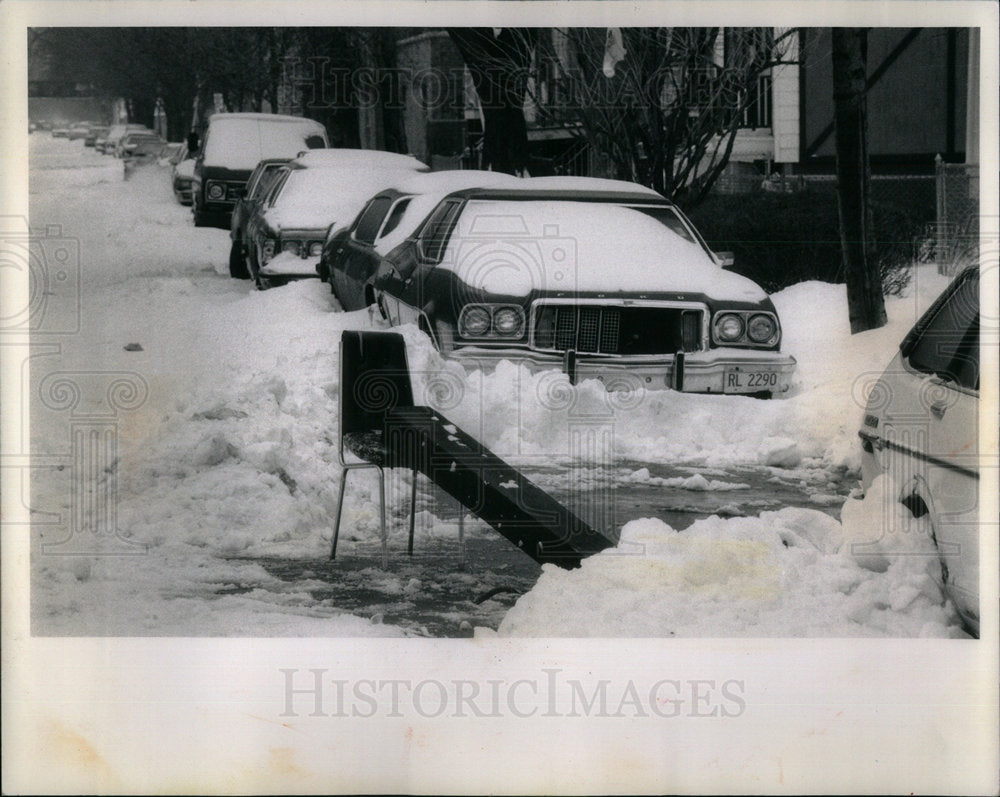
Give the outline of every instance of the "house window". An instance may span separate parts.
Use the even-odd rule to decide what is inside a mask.
[[[732,71],[739,89],[731,100],[740,110],[739,128],[771,128],[772,87],[771,68],[766,68],[750,86],[746,86],[747,81],[739,77],[748,73],[752,74],[760,70],[762,65],[772,60],[775,46],[773,28],[725,28],[723,34],[723,69]]]

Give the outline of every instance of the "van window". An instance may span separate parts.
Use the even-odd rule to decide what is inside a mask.
[[[921,372],[936,375],[971,390],[979,390],[979,280],[978,271],[971,271],[961,277],[943,303],[936,310],[932,317],[924,323],[918,337],[909,348],[907,356],[910,366]]]

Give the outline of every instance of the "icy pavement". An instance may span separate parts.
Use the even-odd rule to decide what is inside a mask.
[[[440,358],[415,328],[404,328],[417,395],[557,494],[593,495],[609,485],[624,497],[645,494],[637,506],[623,499],[603,530],[624,547],[592,558],[576,572],[546,571],[508,613],[515,592],[498,593],[485,610],[474,600],[496,586],[510,586],[483,553],[461,571],[452,558],[458,526],[434,507],[423,504],[420,517],[425,556],[404,562],[407,474],[393,476],[392,571],[381,575],[366,569],[379,534],[374,477],[352,475],[341,533],[342,571],[320,566],[328,552],[336,499],[337,346],[342,329],[369,327],[368,313],[343,313],[324,285],[312,279],[262,293],[227,276],[227,232],[192,227],[189,210],[173,201],[167,169],[149,165],[120,180],[117,163],[71,141],[31,136],[31,225],[58,225],[63,236],[79,241],[81,286],[78,304],[53,306],[52,313],[79,313],[78,332],[53,338],[58,346],[31,359],[31,446],[41,465],[32,473],[32,629],[39,635],[331,636],[468,633],[468,626],[499,627],[500,634],[711,636],[951,635],[958,632],[953,614],[926,573],[856,561],[845,551],[838,507],[858,474],[859,386],[887,362],[906,329],[946,283],[935,272],[919,270],[908,298],[890,300],[888,327],[850,337],[844,287],[808,282],[774,296],[784,327],[784,348],[800,361],[791,395],[767,402],[744,397],[683,395],[667,391],[617,395],[590,381],[571,389],[563,376],[503,362],[493,373],[470,373]],[[98,481],[114,496],[113,533],[100,553],[81,546],[95,527],[112,522],[74,504],[71,426],[79,415],[107,410],[109,385],[124,383],[132,396],[113,413],[117,449]],[[434,585],[464,609],[453,617],[415,594]],[[577,445],[581,424],[608,442],[597,454]],[[470,551],[492,535],[480,526],[470,529]],[[79,389],[72,409],[67,403],[63,375]],[[511,587],[520,593],[534,584],[530,571]]]

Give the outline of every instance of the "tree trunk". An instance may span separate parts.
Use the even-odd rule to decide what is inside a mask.
[[[852,334],[884,326],[887,321],[880,274],[872,240],[872,214],[870,198],[870,167],[868,150],[865,89],[866,73],[866,30],[858,28],[833,28],[832,34],[833,97],[835,109],[836,155],[838,183],[838,199],[842,260],[847,286],[849,316]]]
[[[516,174],[526,170],[528,155],[527,129],[523,113],[523,105],[527,88],[527,69],[530,62],[530,33],[516,29],[502,29],[496,37],[489,28],[449,28],[448,32],[469,70],[481,103],[484,121],[483,168]]]
[[[365,81],[359,89],[357,94],[358,110],[359,139],[363,149],[385,150],[385,144],[383,110],[382,104],[378,101],[378,91],[375,85]],[[361,67],[371,77],[377,76],[379,64],[376,57],[375,38],[377,32],[370,29],[359,29],[357,39],[357,51]]]

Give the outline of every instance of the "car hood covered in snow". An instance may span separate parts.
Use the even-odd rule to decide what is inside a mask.
[[[633,293],[676,292],[705,294],[717,299],[752,302],[765,300],[766,294],[754,281],[722,270],[699,245],[686,240],[655,219],[635,209],[602,203],[555,201],[533,201],[481,200],[471,202],[462,214],[439,268],[451,269],[468,286],[489,292],[513,296],[526,296],[533,290]]]

